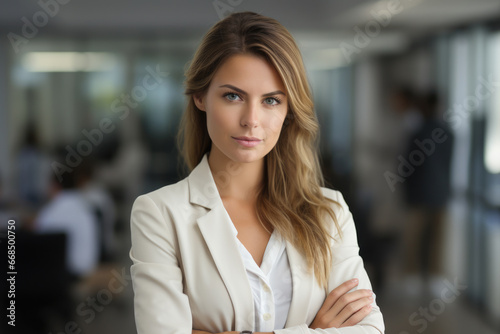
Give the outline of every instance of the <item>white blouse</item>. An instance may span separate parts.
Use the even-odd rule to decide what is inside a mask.
[[[285,247],[285,241],[278,232],[274,230],[266,247],[260,268],[256,263],[250,253],[237,237],[238,232],[234,225],[231,225],[236,240],[238,244],[240,253],[244,263],[251,288],[254,302],[255,318],[254,331],[259,332],[269,332],[275,329],[283,329],[285,325],[292,297],[292,279],[291,272]]]

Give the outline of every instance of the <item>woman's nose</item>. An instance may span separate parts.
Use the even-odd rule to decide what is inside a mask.
[[[250,102],[245,105],[242,117],[241,125],[243,126],[254,127],[258,125],[259,123],[259,103]]]

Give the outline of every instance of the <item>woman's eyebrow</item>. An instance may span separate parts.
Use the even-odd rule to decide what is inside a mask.
[[[230,88],[244,95],[249,95],[245,91],[241,89],[229,84],[227,84],[219,86],[219,88],[225,87]],[[263,97],[275,95],[282,94],[280,95],[285,95],[285,93],[280,90],[279,90],[271,92],[267,93],[266,93],[262,95]]]

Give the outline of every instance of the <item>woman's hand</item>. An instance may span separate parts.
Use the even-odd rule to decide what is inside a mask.
[[[319,328],[323,329],[328,328],[338,328],[342,327],[353,326],[360,322],[371,310],[371,304],[373,301],[373,294],[371,290],[363,289],[358,290],[348,293],[348,291],[355,287],[358,283],[357,279],[345,282],[330,292],[315,318],[309,327],[313,329]]]

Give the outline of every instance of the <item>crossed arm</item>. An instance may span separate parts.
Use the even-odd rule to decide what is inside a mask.
[[[351,280],[345,282],[330,292],[316,316],[313,323],[308,327],[314,329],[319,328],[323,329],[328,328],[336,328],[353,326],[359,323],[371,310],[371,304],[373,301],[373,295],[371,290],[365,289],[356,290],[352,292],[347,292],[358,284],[358,280]],[[206,331],[193,330],[191,334],[214,334]],[[227,331],[216,334],[239,334],[239,331]],[[274,332],[254,332],[254,334],[274,334]]]

